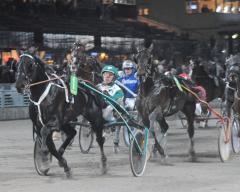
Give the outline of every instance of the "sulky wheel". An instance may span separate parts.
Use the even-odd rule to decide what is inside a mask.
[[[232,148],[234,153],[239,153],[240,149],[240,130],[238,118],[234,117],[232,124],[231,130],[231,134]]]
[[[218,145],[218,147],[220,158],[222,162],[226,162],[229,158],[231,153],[231,143],[230,139],[227,139],[226,141],[227,134],[228,134],[226,129],[227,123],[225,122],[226,123],[221,123],[221,126],[219,130]]]
[[[41,139],[38,137],[36,137],[34,145],[34,162],[35,168],[38,174],[43,176],[47,174],[50,169],[50,164],[52,160],[51,154],[48,152],[43,152],[41,149]]]
[[[138,176],[142,176],[145,170],[147,161],[147,146],[145,150],[144,148],[147,137],[146,139],[145,136],[141,130],[136,130],[135,135],[135,140],[133,137],[130,147],[130,164],[133,175],[137,177]]]
[[[79,144],[80,150],[83,154],[87,154],[92,146],[93,141],[94,137],[94,135],[91,127],[89,122],[87,120],[83,119],[82,121],[83,125],[80,125],[79,130]]]

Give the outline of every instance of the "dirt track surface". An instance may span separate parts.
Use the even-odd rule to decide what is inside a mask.
[[[195,147],[198,158],[196,163],[186,161],[189,143],[186,129],[181,128],[180,121],[171,121],[168,137],[167,147],[168,161],[169,165],[162,165],[159,156],[151,159],[148,161],[146,170],[143,176],[137,178],[132,175],[129,163],[128,149],[121,141],[121,150],[119,154],[113,154],[112,139],[106,140],[105,149],[108,160],[108,173],[104,175],[100,175],[100,152],[95,141],[94,145],[89,154],[81,154],[78,145],[78,141],[76,136],[72,149],[66,151],[65,156],[69,165],[73,171],[73,179],[67,179],[62,168],[58,167],[57,161],[54,159],[51,165],[51,169],[48,176],[39,176],[35,170],[33,160],[33,146],[31,124],[29,120],[18,120],[16,121],[0,121],[0,191],[3,192],[56,192],[96,192],[123,192],[128,191],[134,192],[149,191],[160,192],[187,192],[191,191],[196,192],[206,192],[211,191],[224,192],[228,191],[235,192],[240,191],[240,155],[232,155],[231,159],[226,163],[222,163],[219,158],[217,145],[218,129],[214,120],[210,121],[210,128],[204,129],[196,129],[195,136]]]

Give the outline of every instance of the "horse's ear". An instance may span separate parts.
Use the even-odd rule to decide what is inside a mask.
[[[152,52],[154,47],[153,43],[152,42],[149,48],[148,47],[149,52]]]

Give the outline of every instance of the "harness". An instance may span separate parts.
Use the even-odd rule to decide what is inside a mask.
[[[65,83],[60,77],[55,74],[51,74],[55,77],[60,80],[60,81],[62,85],[62,86],[58,84],[50,82],[47,86],[43,93],[42,94],[39,98],[40,99],[36,102],[31,99],[31,95],[29,95],[29,99],[31,103],[33,103],[36,107],[37,105],[38,110],[38,114],[39,120],[44,127],[43,119],[42,121],[42,116],[40,106],[42,102],[47,96],[48,95],[50,90],[52,86],[56,86],[65,90],[65,98],[67,103],[69,103],[68,91],[67,87]],[[51,78],[46,74],[49,80],[51,81]],[[29,86],[31,86],[30,84]]]
[[[46,77],[47,75],[48,80],[46,80],[31,84],[27,85],[26,89],[27,88],[31,88],[29,87],[37,85],[44,83],[49,82],[49,83],[45,89],[37,102],[32,100],[31,97],[31,92],[28,93],[29,98],[30,102],[37,106],[38,112],[38,116],[39,120],[44,127],[45,124],[43,123],[42,116],[40,106],[43,100],[47,97],[52,86],[56,86],[62,89],[64,89],[65,93],[65,98],[67,103],[69,103],[68,90],[66,85],[64,81],[58,75],[54,74],[49,74],[55,77],[52,80],[49,76],[45,71]],[[33,60],[35,64],[35,60],[34,57],[28,54],[22,54],[20,57],[26,56]],[[54,80],[59,80],[61,84],[61,85],[51,82]],[[22,63],[20,63],[18,67],[18,72],[19,70]]]

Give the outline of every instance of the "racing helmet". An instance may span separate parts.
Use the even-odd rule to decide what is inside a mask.
[[[108,65],[104,66],[101,72],[102,76],[104,72],[109,72],[113,73],[116,78],[118,77],[118,70],[115,66],[111,65]]]
[[[129,60],[125,60],[122,65],[122,70],[124,70],[126,68],[135,68],[135,63],[133,61]]]
[[[191,78],[188,74],[184,73],[179,74],[178,76],[183,78],[187,80],[191,80]]]

